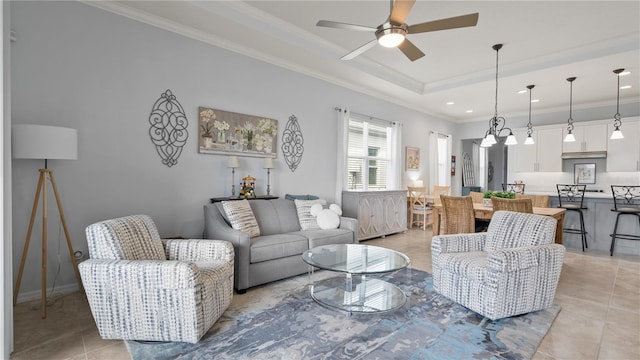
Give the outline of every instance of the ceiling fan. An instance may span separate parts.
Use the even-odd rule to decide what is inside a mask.
[[[475,26],[477,23],[479,14],[475,13],[411,25],[407,25],[404,21],[413,7],[415,0],[390,0],[390,15],[386,22],[376,27],[367,26],[323,20],[318,21],[317,26],[360,31],[375,31],[376,39],[372,40],[343,56],[340,60],[350,60],[361,54],[374,46],[376,42],[385,47],[398,47],[412,62],[426,55],[422,51],[406,38],[408,34],[412,34],[443,30]]]

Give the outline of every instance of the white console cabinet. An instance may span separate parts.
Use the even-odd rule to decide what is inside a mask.
[[[363,240],[378,237],[383,237],[389,234],[407,231],[407,190],[388,190],[386,191],[343,191],[342,196],[342,206],[343,216],[354,218],[358,219],[358,239]]]

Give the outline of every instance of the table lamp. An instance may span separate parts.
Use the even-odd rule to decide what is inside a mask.
[[[19,270],[14,295],[13,304],[16,305],[23,272],[40,196],[42,193],[42,283],[41,287],[42,295],[42,318],[46,318],[46,288],[47,222],[47,177],[52,187],[65,235],[70,257],[79,287],[83,289],[82,284],[62,207],[61,201],[55,180],[53,170],[48,168],[48,159],[77,160],[77,133],[75,129],[53,126],[26,124],[15,124],[12,128],[12,158],[17,159],[44,159],[44,169],[39,169],[39,178]]]
[[[239,168],[239,164],[238,157],[236,156],[229,156],[228,162],[228,166],[226,167],[232,168],[232,186],[231,188],[232,196],[235,196],[235,168]]]
[[[267,170],[268,177],[267,190],[267,196],[271,195],[270,194],[270,170],[274,168],[275,168],[275,166],[273,158],[267,157],[264,162],[264,168],[268,169]]]

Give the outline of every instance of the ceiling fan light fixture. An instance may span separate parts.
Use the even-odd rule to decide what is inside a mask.
[[[376,36],[379,44],[384,47],[393,48],[398,46],[405,40],[407,32],[407,26],[403,24],[404,25],[395,25],[388,23],[379,26],[376,32]]]

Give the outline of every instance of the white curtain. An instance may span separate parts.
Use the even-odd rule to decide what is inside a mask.
[[[398,189],[402,189],[402,171],[403,167],[402,160],[403,156],[402,151],[402,132],[403,124],[398,122],[393,122],[391,127],[390,136],[390,155],[391,162],[389,167],[388,184],[388,188],[392,190]]]
[[[336,129],[336,140],[337,144],[336,159],[336,190],[334,202],[335,203],[341,206],[342,191],[347,188],[347,176],[348,172],[347,168],[346,157],[348,145],[348,134],[350,113],[350,109],[342,109],[338,108],[336,112],[336,120],[337,124]]]

